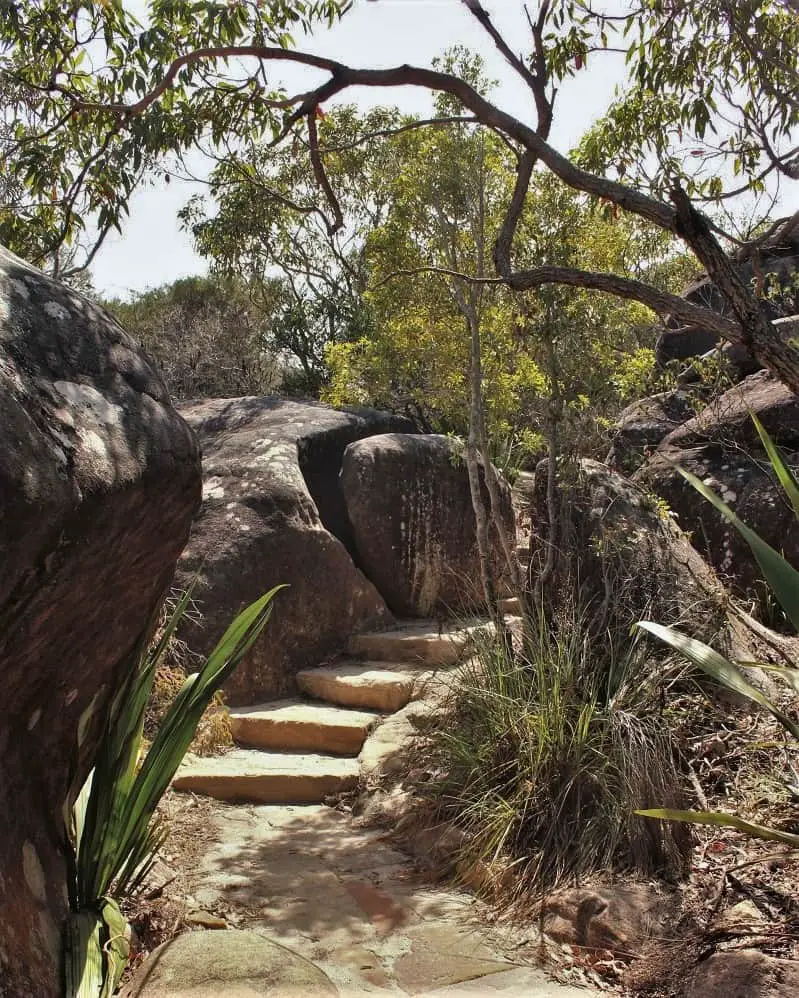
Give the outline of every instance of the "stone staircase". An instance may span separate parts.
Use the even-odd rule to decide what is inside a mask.
[[[439,624],[434,621],[408,621],[386,631],[357,634],[351,639],[346,655],[327,665],[301,671],[295,678],[305,698],[286,699],[230,710],[232,734],[237,747],[225,755],[205,758],[188,756],[172,783],[175,789],[228,801],[267,804],[322,803],[327,797],[356,788],[360,773],[358,755],[369,733],[385,715],[392,714],[420,695],[425,685],[436,672],[455,667],[467,655],[473,632],[489,625],[484,619],[468,625]],[[509,614],[518,612],[518,603],[508,599],[502,609]]]

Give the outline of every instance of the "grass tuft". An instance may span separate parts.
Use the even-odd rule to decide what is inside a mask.
[[[146,708],[144,720],[144,736],[147,743],[152,741],[171,705],[181,689],[188,675],[201,666],[203,658],[191,650],[185,642],[173,634],[170,638],[163,657],[157,668],[149,701]],[[221,689],[215,693],[199,723],[189,750],[198,755],[218,755],[233,747],[233,741],[224,693]],[[152,641],[157,641],[163,633],[170,615],[182,593],[173,591],[162,607],[158,627]],[[197,622],[202,616],[193,601],[184,615]]]
[[[678,827],[649,823],[632,813],[645,802],[682,801],[676,744],[662,713],[665,676],[651,666],[644,641],[599,642],[576,612],[553,631],[542,622],[534,626],[522,654],[502,643],[486,636],[477,642],[476,654],[452,688],[444,722],[432,736],[439,777],[434,790],[439,816],[466,832],[459,867],[506,868],[503,885],[515,895],[544,893],[563,882],[576,880],[598,870],[625,868],[648,872],[674,872],[684,867],[690,837]]]

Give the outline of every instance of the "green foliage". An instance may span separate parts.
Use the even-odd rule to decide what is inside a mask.
[[[326,350],[331,344],[351,342],[371,332],[371,311],[362,294],[368,278],[362,249],[367,236],[385,215],[392,177],[400,167],[401,143],[381,137],[409,122],[397,109],[377,108],[361,116],[353,105],[333,107],[317,124],[320,147],[323,152],[326,172],[337,194],[346,226],[333,232],[332,219],[320,201],[320,190],[309,157],[298,141],[273,148],[268,142],[242,142],[219,162],[210,177],[210,201],[196,196],[181,212],[182,223],[192,231],[198,252],[211,262],[214,271],[225,276],[243,275],[257,300],[265,294],[273,317],[268,335],[271,350],[291,356],[300,366],[293,380],[308,393],[316,395],[327,380]],[[276,302],[272,290],[277,282],[280,292]]]
[[[366,403],[406,411],[427,428],[464,434],[469,419],[469,340],[458,301],[458,280],[449,274],[425,272],[421,268],[439,268],[478,276],[491,273],[492,237],[501,222],[516,169],[504,144],[466,124],[401,135],[407,166],[397,176],[385,222],[370,234],[364,253],[370,267],[371,334],[355,342],[333,345],[326,352],[332,378],[324,396],[335,403]],[[644,306],[580,290],[547,287],[523,296],[495,284],[481,288],[479,311],[485,403],[490,437],[519,436],[545,424],[556,404],[564,445],[586,454],[601,450],[614,417],[625,404],[652,388],[654,367],[652,315]],[[578,196],[545,172],[535,175],[514,249],[519,265],[550,264],[621,273],[672,291],[680,290],[688,270],[684,255],[675,253],[670,239],[648,225],[626,218],[604,217],[590,200]]]
[[[747,680],[739,664],[733,663],[702,642],[693,639],[672,628],[644,620],[638,626],[654,635],[691,661],[716,682],[769,712],[795,740],[799,741],[799,724],[766,695]],[[799,572],[739,519],[735,513],[710,489],[694,476],[683,469],[678,469],[694,488],[718,510],[738,531],[750,547],[763,572],[765,580],[794,628],[799,628]],[[718,813],[674,811],[666,809],[639,812],[649,817],[716,825],[725,824],[757,837],[799,845],[799,837],[746,822],[734,816]],[[799,518],[799,486],[791,470],[758,419],[752,416],[774,471]],[[795,693],[799,693],[799,669],[746,663],[749,668],[766,670],[789,686]]]
[[[579,0],[571,5],[573,30],[585,32],[584,46],[624,48],[629,72],[628,84],[581,146],[581,161],[592,170],[613,169],[636,184],[666,194],[678,177],[689,192],[708,200],[718,200],[727,190],[739,188],[763,189],[765,173],[776,170],[795,177],[790,165],[795,152],[792,134],[799,122],[795,95],[799,79],[796,56],[799,45],[799,16],[783,0],[754,0],[732,5],[720,0],[699,4],[664,5],[656,0],[647,0],[619,20],[593,13],[588,0]],[[564,60],[566,44],[553,45],[553,58]],[[653,156],[659,167],[652,172]]]
[[[271,330],[281,293],[277,280],[261,285],[256,299],[242,281],[233,277],[210,276],[180,279],[170,284],[134,295],[128,301],[114,300],[102,302],[156,362],[173,396],[182,399],[266,394],[279,386],[283,373],[283,366],[273,352]]]
[[[104,998],[114,992],[126,963],[125,923],[115,899],[136,889],[148,871],[167,833],[153,815],[183,758],[206,707],[266,626],[277,587],[250,605],[236,617],[198,672],[189,676],[167,712],[145,757],[140,761],[145,713],[157,669],[191,598],[191,589],[184,594],[154,645],[148,646],[149,627],[134,651],[128,676],[108,707],[92,771],[69,812],[68,839],[73,850],[73,874],[68,885],[71,913],[66,931],[66,998]],[[85,731],[88,716],[82,721],[81,732]]]
[[[576,613],[554,630],[542,621],[534,623],[523,655],[516,655],[503,643],[486,638],[478,643],[476,659],[453,684],[446,722],[434,735],[435,794],[441,814],[466,831],[466,858],[513,867],[512,890],[520,895],[531,889],[543,892],[561,881],[618,865],[649,870],[681,865],[682,839],[667,828],[655,833],[631,813],[639,802],[668,799],[679,802],[679,781],[674,767],[672,738],[661,714],[661,678],[643,666],[641,645],[601,646]]]
[[[293,33],[303,32],[320,23],[330,23],[351,5],[347,0],[272,0],[268,3],[188,0],[149,0],[141,23],[122,0],[2,0],[0,7],[0,81],[3,85],[3,110],[12,121],[13,137],[8,157],[0,160],[0,190],[23,191],[23,197],[0,202],[0,242],[39,264],[66,242],[67,246],[87,232],[90,219],[100,233],[122,226],[132,194],[145,175],[163,172],[163,157],[190,149],[205,135],[215,142],[238,131],[253,135],[272,134],[281,127],[283,116],[269,101],[284,96],[277,87],[266,90],[259,79],[248,74],[242,87],[233,83],[236,69],[221,59],[211,63],[186,60],[169,90],[141,114],[126,118],[106,108],[136,100],[159,86],[174,58],[202,48],[240,44],[293,46]],[[76,101],[86,102],[80,110],[74,110]]]

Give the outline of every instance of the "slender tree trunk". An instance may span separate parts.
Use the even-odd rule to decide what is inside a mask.
[[[492,619],[497,626],[501,626],[501,616],[499,612],[490,554],[489,519],[480,484],[479,451],[480,427],[482,412],[482,369],[480,351],[479,325],[473,312],[467,310],[472,314],[466,315],[470,336],[471,349],[470,372],[470,410],[469,431],[466,449],[466,460],[472,504],[475,516],[478,551],[484,596]]]
[[[551,395],[546,426],[548,444],[547,487],[547,518],[546,555],[544,564],[534,586],[533,604],[542,612],[544,605],[544,589],[554,576],[557,563],[558,545],[560,541],[560,507],[557,476],[557,466],[560,446],[559,437],[559,429],[563,411],[563,403],[560,385],[559,368],[554,343],[548,332],[544,338],[550,371],[551,387]],[[529,567],[532,572],[532,559]]]
[[[491,460],[485,423],[484,410],[481,397],[478,431],[479,446],[484,468],[484,473],[491,504],[491,521],[497,532],[504,555],[515,594],[521,597],[523,593],[523,582],[518,558],[516,552],[516,541],[515,534],[511,541],[501,515],[502,501],[499,488],[499,483]]]
[[[482,350],[480,326],[480,306],[484,289],[472,285],[464,299],[465,312],[470,331],[472,365],[477,364],[477,382],[478,394],[473,403],[473,414],[475,418],[477,441],[482,459],[485,478],[490,500],[490,519],[499,537],[514,590],[521,598],[522,592],[522,583],[516,551],[515,534],[511,543],[502,518],[499,485],[491,459],[486,428],[482,373]],[[485,150],[483,137],[481,132],[478,154],[477,211],[473,219],[473,226],[476,254],[476,272],[478,277],[484,278],[487,259],[487,243],[485,171]],[[497,616],[501,617],[497,605]]]

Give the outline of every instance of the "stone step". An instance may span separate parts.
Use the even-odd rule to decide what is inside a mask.
[[[519,560],[522,564],[527,564],[530,559],[530,550],[528,544],[519,544],[516,549],[516,553]]]
[[[499,605],[500,611],[504,614],[514,616],[521,616],[521,605],[519,597],[508,597],[500,600]]]
[[[437,666],[453,664],[462,658],[474,633],[480,629],[492,626],[485,621],[466,625],[448,622],[442,624],[429,620],[407,622],[393,629],[380,632],[370,632],[354,635],[348,643],[348,653],[374,662],[379,661],[423,664]]]
[[[352,789],[358,784],[359,766],[357,759],[336,757],[318,754],[278,753],[247,749],[236,749],[224,755],[212,757],[189,756],[179,769],[172,784],[176,790],[201,794],[230,802],[277,804],[323,803],[326,797]]]
[[[380,716],[375,713],[343,709],[338,707],[287,699],[248,707],[230,708],[229,713],[231,730],[234,740],[241,745],[277,750],[317,752],[357,756],[368,733]]]
[[[346,707],[366,708],[386,713],[391,713],[405,706],[412,698],[418,682],[422,681],[425,674],[406,663],[340,660],[330,665],[301,671],[295,676],[300,689],[310,696]]]

